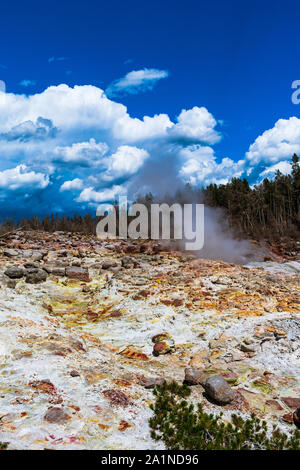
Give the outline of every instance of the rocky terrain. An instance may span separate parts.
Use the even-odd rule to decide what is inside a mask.
[[[204,409],[215,413],[224,412],[223,419],[228,420],[232,412],[246,415],[252,412],[272,424],[277,424],[287,432],[300,422],[300,415],[296,411],[300,406],[300,301],[299,262],[294,260],[283,264],[271,261],[240,266],[228,263],[198,259],[193,255],[179,252],[152,242],[102,241],[90,236],[58,232],[53,234],[20,231],[1,239],[0,250],[0,441],[9,443],[10,449],[154,449],[163,446],[150,439],[148,424],[153,397],[151,388],[164,379],[189,383],[192,388],[192,399],[203,403]]]

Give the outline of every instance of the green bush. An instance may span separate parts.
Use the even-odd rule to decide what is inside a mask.
[[[0,440],[0,450],[7,450],[8,446],[8,443],[6,442],[1,442]]]
[[[150,419],[151,437],[157,441],[162,440],[168,449],[199,450],[250,450],[254,449],[269,450],[300,450],[300,432],[294,429],[290,436],[285,434],[275,427],[269,431],[266,422],[259,419],[253,414],[246,420],[239,416],[232,414],[230,423],[225,423],[221,420],[222,412],[218,417],[204,412],[201,404],[197,404],[197,409],[185,399],[192,393],[186,385],[181,386],[174,382],[168,384],[165,382],[161,385],[156,387],[153,392],[156,398],[154,405],[150,405],[154,415]]]

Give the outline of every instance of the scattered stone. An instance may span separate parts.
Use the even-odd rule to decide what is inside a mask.
[[[290,397],[281,397],[281,401],[282,401],[291,409],[299,408],[300,406],[300,398]]]
[[[31,258],[33,262],[36,261],[41,261],[45,255],[47,253],[36,251],[32,251],[30,258]]]
[[[26,272],[26,283],[37,284],[46,281],[47,277],[47,274],[43,269],[31,268]]]
[[[226,348],[227,344],[227,338],[223,333],[219,338],[211,340],[209,344],[210,349],[217,349],[221,348],[222,349]]]
[[[119,266],[119,263],[115,260],[111,259],[107,259],[103,261],[101,266],[103,270],[107,270],[111,268],[113,268]]]
[[[233,351],[231,354],[231,360],[234,362],[243,361],[241,360],[245,359],[245,354],[239,351]]]
[[[222,376],[218,375],[210,376],[206,381],[204,386],[206,394],[212,399],[219,404],[225,404],[229,403],[233,401],[235,397],[235,393],[234,392],[226,381]]]
[[[271,400],[267,400],[266,403],[268,405],[272,408],[277,411],[282,411],[284,409],[279,402],[273,399],[269,399]]]
[[[15,257],[19,255],[19,252],[17,250],[11,249],[4,249],[3,254],[8,257]]]
[[[204,386],[208,377],[203,371],[198,369],[192,368],[186,368],[185,371],[185,377],[184,382],[188,385],[200,385]]]
[[[133,258],[126,256],[125,256],[121,258],[121,263],[122,267],[126,268],[130,268],[135,266],[137,263],[137,261]]]
[[[145,361],[146,361],[149,359],[147,355],[137,348],[130,346],[129,346],[125,348],[125,350],[120,351],[119,354],[120,354],[131,359],[139,359]]]
[[[23,265],[25,269],[34,268],[39,268],[39,265],[37,263],[31,262],[27,262]],[[45,269],[44,266],[43,269]]]
[[[257,349],[257,346],[254,344],[247,344],[244,342],[240,344],[240,348],[242,352],[249,353],[256,353]]]
[[[132,426],[126,421],[125,420],[121,420],[119,424],[118,429],[120,431],[124,431],[128,428]]]
[[[56,276],[64,277],[66,275],[66,271],[65,267],[59,266],[43,266],[43,269],[49,274]]]
[[[33,388],[37,389],[46,393],[52,394],[57,392],[56,391],[55,387],[48,378],[43,380],[39,380],[30,382],[29,383],[28,385]]]
[[[122,315],[122,313],[120,309],[116,309],[111,311],[109,316],[112,318],[120,318]]]
[[[153,350],[153,355],[156,356],[163,355],[168,353],[171,352],[171,347],[168,342],[164,341],[160,341],[160,342],[155,343]]]
[[[152,337],[152,342],[155,343],[171,339],[171,337],[169,333],[165,332],[166,333],[161,333],[156,335]]]
[[[64,412],[62,408],[56,407],[51,407],[47,412],[44,417],[44,420],[50,422],[48,423],[63,424],[70,419],[70,416]]]
[[[66,268],[66,275],[68,278],[75,279],[85,282],[90,282],[89,273],[88,268],[74,266],[70,266]]]
[[[290,423],[288,424],[293,424],[294,420],[293,415],[293,413],[289,412],[291,413],[287,413],[282,416],[282,420],[285,422]]]
[[[149,378],[144,378],[143,382],[142,380],[142,385],[147,389],[152,389],[156,387],[157,385],[161,385],[164,381],[164,378],[158,377],[159,378],[151,377]]]
[[[294,423],[299,429],[300,427],[300,407],[298,408],[294,411],[293,416]]]
[[[25,271],[21,268],[17,266],[12,266],[14,267],[10,267],[3,273],[11,279],[19,279],[23,277],[25,273]]]
[[[78,371],[74,370],[73,369],[70,373],[70,376],[73,377],[79,377],[80,375],[80,373]]]
[[[41,261],[45,255],[46,253],[38,251],[32,250],[23,250],[22,255],[25,258],[29,258],[33,261],[31,262],[40,261]]]
[[[130,405],[130,401],[125,393],[118,390],[112,389],[107,389],[109,390],[105,390],[102,392],[105,397],[109,400],[112,405],[117,406],[126,407]]]
[[[17,282],[15,279],[9,279],[6,281],[6,285],[8,288],[15,289]]]

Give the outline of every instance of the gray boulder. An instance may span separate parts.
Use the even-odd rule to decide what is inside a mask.
[[[112,259],[106,259],[102,262],[101,266],[103,270],[107,270],[111,268],[115,268],[115,267],[119,266],[119,264],[116,260]]]
[[[203,371],[195,368],[186,368],[185,371],[185,378],[184,382],[188,385],[200,385],[204,386],[208,377]]]
[[[27,270],[26,275],[26,283],[37,284],[46,281],[47,277],[47,273],[43,269],[31,268]]]
[[[42,268],[49,274],[51,274],[55,276],[62,276],[62,277],[66,275],[66,271],[65,267],[59,266],[46,266],[46,265]]]
[[[134,266],[136,262],[135,259],[132,258],[128,256],[125,256],[121,258],[121,261],[122,267],[127,268],[133,267]]]
[[[164,381],[164,378],[159,377],[155,378],[156,377],[149,377],[151,378],[146,378],[144,382],[143,381],[143,386],[147,389],[152,389],[156,387],[157,385],[161,385]]]
[[[204,385],[205,391],[208,396],[209,397],[219,404],[225,404],[229,403],[233,401],[235,397],[235,393],[234,392],[226,381],[222,376],[219,375],[209,376]]]
[[[17,250],[11,249],[4,249],[3,253],[4,255],[5,256],[10,257],[14,257],[19,255],[19,252]]]
[[[21,267],[17,266],[14,266],[10,267],[3,273],[11,279],[19,279],[23,277],[25,273],[25,272]]]

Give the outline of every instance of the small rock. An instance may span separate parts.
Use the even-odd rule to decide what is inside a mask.
[[[6,283],[6,285],[8,288],[15,289],[17,282],[15,279],[8,279]]]
[[[257,349],[257,346],[254,344],[247,344],[244,342],[240,344],[240,348],[242,352],[251,353],[256,353]]]
[[[227,337],[223,334],[219,336],[219,338],[214,339],[209,342],[209,348],[212,349],[226,348],[227,344]]]
[[[299,429],[300,427],[300,407],[296,409],[293,414],[293,419],[295,424]]]
[[[164,379],[159,377],[160,378],[156,378],[150,377],[151,378],[146,378],[144,382],[143,380],[143,386],[147,389],[152,389],[156,387],[154,386],[161,385],[164,381]]]
[[[26,275],[26,283],[36,284],[39,283],[46,281],[47,277],[47,273],[42,269],[31,268],[30,270],[27,270]]]
[[[109,400],[112,405],[118,406],[125,407],[129,406],[130,403],[128,398],[126,394],[118,390],[110,389],[106,390],[102,392],[105,397]]]
[[[4,255],[5,256],[10,257],[14,257],[19,255],[19,252],[17,250],[11,249],[4,249],[3,253]]]
[[[66,270],[64,267],[60,266],[43,266],[43,268],[47,273],[55,276],[59,276],[64,277],[66,274]]]
[[[156,343],[155,344],[153,348],[153,355],[156,356],[163,355],[168,353],[171,352],[171,347],[169,343],[165,341],[160,341]]]
[[[273,409],[277,411],[282,411],[283,409],[283,408],[279,402],[273,399],[270,399],[266,401],[266,404],[270,406]]]
[[[116,267],[119,265],[117,261],[112,259],[107,259],[103,261],[101,265],[102,269],[105,270]]]
[[[79,377],[80,375],[80,373],[78,371],[74,370],[73,369],[70,373],[70,376],[73,377]]]
[[[204,386],[206,394],[216,402],[220,404],[224,404],[229,403],[233,401],[235,397],[235,393],[234,392],[223,377],[219,375],[210,376],[206,381]]]
[[[121,420],[119,424],[118,429],[119,431],[123,431],[132,426],[126,421],[125,420]]]
[[[166,332],[162,333],[156,335],[152,337],[152,342],[155,343],[167,340],[171,338],[170,334]]]
[[[89,293],[91,290],[89,286],[85,285],[84,285],[82,289],[82,292],[87,293]]]
[[[66,268],[66,276],[69,278],[76,279],[85,282],[90,282],[89,273],[88,268],[74,266],[70,266]]]
[[[137,263],[136,260],[130,257],[126,256],[125,256],[121,258],[121,261],[122,267],[127,268],[133,267]]]
[[[163,332],[152,337],[152,342],[155,343],[153,349],[153,355],[156,356],[166,354],[173,351],[174,349],[174,341],[168,332]]]
[[[70,420],[70,416],[65,413],[62,408],[54,407],[48,410],[44,417],[44,420],[48,421],[50,423],[61,424],[65,423],[69,418]]]
[[[37,251],[32,251],[32,253],[30,257],[34,263],[34,261],[41,261],[43,258],[45,254],[45,253]]]
[[[21,268],[17,266],[13,267],[10,267],[3,273],[7,276],[12,279],[19,279],[23,277],[25,273],[25,271]]]
[[[288,407],[292,409],[299,408],[300,406],[300,398],[292,397],[281,397],[281,401],[283,401]]]
[[[25,266],[23,267],[27,269],[32,268],[39,268],[39,265],[37,263],[31,262],[27,262],[22,266]],[[43,269],[45,269],[44,266]]]
[[[117,274],[122,269],[121,266],[115,266],[117,267],[113,267],[109,268],[109,271],[115,274]]]
[[[291,413],[287,413],[282,416],[282,419],[283,421],[288,423],[291,424],[294,422],[293,415],[293,413],[289,412]]]
[[[240,361],[244,359],[245,359],[245,354],[241,353],[243,352],[237,351],[233,351],[231,354],[231,360],[235,362]]]
[[[200,385],[204,386],[208,376],[201,370],[193,368],[186,368],[185,371],[185,383],[189,385]]]

